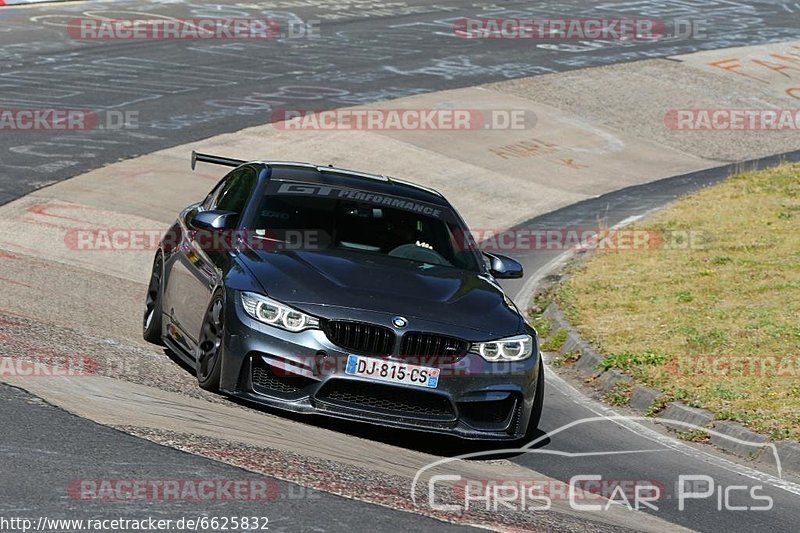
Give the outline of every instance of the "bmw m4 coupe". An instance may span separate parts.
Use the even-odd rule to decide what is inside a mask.
[[[303,163],[241,160],[192,153],[192,168],[199,161],[234,167],[201,202],[186,207],[163,238],[154,259],[144,313],[144,339],[167,347],[195,369],[200,387],[274,408],[482,440],[516,440],[530,437],[538,424],[543,405],[544,377],[536,333],[496,280],[522,277],[522,265],[507,257],[480,252],[460,215],[439,192],[393,178]]]

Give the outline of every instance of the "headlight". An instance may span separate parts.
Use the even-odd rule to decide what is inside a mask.
[[[517,336],[489,342],[475,343],[471,345],[470,352],[478,354],[489,362],[518,361],[526,359],[531,356],[533,349],[533,339],[530,335],[525,334]]]
[[[248,315],[261,322],[293,332],[297,332],[307,329],[320,327],[318,319],[308,315],[265,296],[248,292],[241,292],[241,300],[244,308]]]

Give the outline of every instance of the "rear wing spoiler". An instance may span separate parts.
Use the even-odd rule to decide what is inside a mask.
[[[191,168],[194,170],[198,161],[232,167],[237,167],[243,164],[247,163],[247,161],[201,153],[197,153],[196,151],[192,151],[191,158]]]

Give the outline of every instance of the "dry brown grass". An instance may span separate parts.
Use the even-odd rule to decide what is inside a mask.
[[[557,299],[583,334],[607,356],[603,366],[623,369],[640,382],[662,389],[672,398],[714,411],[719,419],[734,420],[774,438],[800,440],[800,165],[789,164],[759,172],[741,174],[686,198],[635,229],[655,230],[668,240],[686,230],[696,236],[691,249],[661,248],[632,251],[598,251],[557,290]]]

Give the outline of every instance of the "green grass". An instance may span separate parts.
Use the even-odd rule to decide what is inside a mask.
[[[700,442],[704,443],[710,441],[710,436],[708,432],[701,430],[693,430],[691,431],[678,431],[677,434],[678,438],[690,442]]]
[[[540,338],[547,338],[550,334],[551,330],[551,326],[549,320],[544,317],[540,315],[535,315],[531,314],[529,322],[536,330]]]
[[[617,383],[611,391],[607,392],[604,396],[605,401],[615,406],[627,406],[630,402],[632,391],[632,384],[627,382],[622,381]]]
[[[561,357],[556,358],[551,361],[551,365],[557,368],[563,367],[571,365],[576,362],[580,358],[580,354],[574,351],[569,351]]]
[[[660,365],[664,363],[666,359],[666,354],[651,351],[641,353],[623,352],[606,356],[597,366],[605,371],[612,368],[628,371],[634,370],[643,365]]]
[[[800,165],[789,164],[759,172],[741,174],[687,197],[635,229],[656,232],[673,245],[628,251],[598,251],[571,273],[567,281],[555,289],[555,298],[565,315],[605,357],[600,366],[625,371],[638,382],[666,391],[666,398],[713,410],[722,419],[735,421],[774,438],[800,439]],[[786,366],[784,373],[720,370],[715,363],[744,362],[763,364],[773,359]],[[547,345],[554,349],[558,341],[553,334]],[[674,237],[689,234],[689,239]]]
[[[558,352],[562,349],[567,337],[567,331],[564,329],[560,329],[554,333],[543,341],[540,348],[544,352]]]

